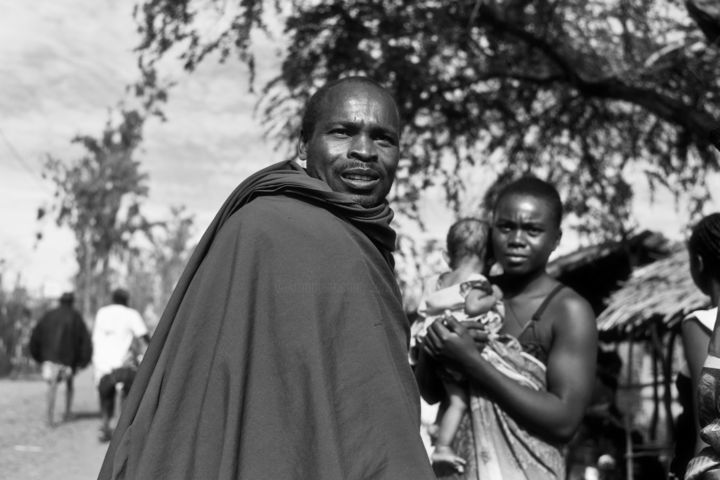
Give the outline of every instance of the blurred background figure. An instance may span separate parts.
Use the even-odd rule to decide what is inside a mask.
[[[47,402],[47,422],[50,427],[55,426],[54,415],[55,400],[58,384],[63,381],[66,386],[64,421],[70,419],[72,414],[72,403],[74,391],[73,378],[77,370],[83,368],[89,364],[92,356],[92,346],[88,329],[83,320],[81,315],[74,307],[74,293],[66,292],[61,295],[58,307],[47,312],[39,321],[32,331],[30,342],[30,352],[34,360],[41,364],[42,377],[48,383]]]
[[[112,433],[110,423],[114,416],[116,399],[116,388],[121,389],[121,400],[126,397],[133,382],[141,354],[137,346],[137,340],[141,340],[146,348],[150,338],[147,327],[138,311],[128,306],[129,293],[122,288],[112,291],[112,303],[99,309],[96,316],[92,338],[94,348],[93,363],[101,410],[101,423],[99,440],[105,442],[110,440]]]
[[[695,311],[686,316],[683,320],[681,328],[685,359],[685,364],[677,375],[676,382],[678,393],[678,400],[683,409],[676,422],[676,432],[674,457],[670,467],[672,478],[684,478],[686,468],[690,459],[707,445],[699,438],[698,401],[697,394],[702,368],[706,358],[711,334],[715,325],[720,297],[720,213],[713,213],[703,218],[694,226],[688,243],[689,267],[694,283],[702,292],[710,297],[712,308]]]

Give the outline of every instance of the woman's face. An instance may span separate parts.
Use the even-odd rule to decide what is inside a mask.
[[[557,219],[558,212],[555,212],[549,202],[532,194],[521,194],[517,193],[501,197],[494,211],[494,221],[492,231],[492,245],[496,261],[501,265],[506,275],[528,275],[545,269],[549,256],[559,244],[561,233]]]

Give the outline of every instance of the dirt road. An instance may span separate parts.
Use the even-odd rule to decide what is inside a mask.
[[[44,422],[46,384],[41,379],[19,380],[0,379],[0,480],[96,480],[108,444],[98,442],[99,409],[90,368],[78,373],[75,383],[74,419],[50,429]],[[64,408],[64,386],[60,386],[56,403],[56,418],[60,418]]]

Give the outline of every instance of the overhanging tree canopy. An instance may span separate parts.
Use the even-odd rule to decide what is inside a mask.
[[[711,0],[639,0],[632,2],[621,0],[470,0],[451,2],[432,0],[275,1],[249,0],[223,1],[144,0],[135,12],[142,38],[138,56],[146,78],[140,89],[144,95],[164,95],[155,68],[159,60],[180,51],[186,69],[191,72],[210,53],[219,52],[224,60],[235,54],[253,68],[251,33],[265,29],[266,14],[283,16],[288,45],[279,75],[263,88],[262,112],[269,132],[286,141],[296,138],[301,106],[320,83],[348,74],[368,74],[389,86],[398,100],[405,125],[406,172],[402,192],[410,215],[419,190],[433,182],[446,183],[449,202],[456,206],[464,185],[457,173],[466,165],[494,165],[502,180],[531,170],[559,184],[570,209],[583,218],[582,229],[609,237],[625,232],[629,224],[632,188],[627,179],[628,169],[640,165],[652,186],[663,185],[678,195],[691,191],[691,209],[697,213],[708,196],[704,173],[720,168],[717,149],[720,145],[720,49],[717,44],[720,14]],[[227,21],[216,35],[207,35],[207,14]]]

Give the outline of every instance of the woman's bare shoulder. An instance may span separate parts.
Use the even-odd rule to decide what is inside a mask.
[[[596,331],[597,327],[595,314],[589,302],[572,288],[566,286],[558,294],[554,318],[554,325],[561,327],[567,327],[571,325],[575,328],[581,328],[584,330]]]

